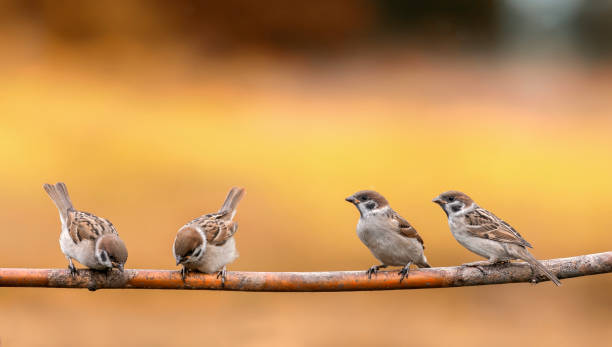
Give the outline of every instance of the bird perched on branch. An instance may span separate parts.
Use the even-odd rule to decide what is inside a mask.
[[[357,234],[360,239],[369,249],[372,253],[382,264],[373,266],[366,272],[369,278],[381,268],[389,266],[404,266],[399,273],[401,282],[408,274],[410,265],[414,264],[425,269],[430,267],[424,254],[424,243],[414,227],[390,207],[386,199],[380,194],[371,190],[362,190],[344,199],[355,205],[360,213],[360,217],[357,227]]]
[[[554,283],[558,286],[562,284],[557,277],[547,270],[545,266],[537,260],[533,256],[527,249],[532,247],[513,227],[490,212],[480,207],[469,197],[465,194],[457,191],[448,191],[433,199],[434,203],[438,204],[446,213],[451,232],[458,242],[472,252],[489,259],[485,261],[481,261],[463,264],[465,266],[471,266],[480,267],[484,265],[490,265],[517,259],[524,260],[531,266],[535,281],[536,269],[540,271]]]
[[[184,281],[188,270],[197,270],[204,273],[211,274],[217,272],[223,283],[225,282],[226,270],[226,265],[234,261],[238,256],[233,236],[237,230],[238,224],[232,220],[236,212],[237,205],[245,193],[245,189],[234,187],[229,192],[225,201],[218,212],[204,215],[193,220],[181,227],[177,233],[173,246],[173,253],[177,265],[182,264],[181,274]]]
[[[120,238],[113,224],[108,220],[89,213],[75,210],[70,198],[65,184],[60,182],[54,185],[46,184],[42,186],[58,208],[62,226],[59,240],[61,249],[69,262],[69,267],[71,274],[76,275],[77,271],[72,261],[74,259],[91,269],[100,270],[109,270],[113,268],[123,271],[128,255],[125,244]]]

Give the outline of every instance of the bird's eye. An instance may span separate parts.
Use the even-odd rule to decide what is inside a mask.
[[[448,197],[448,201],[451,202],[453,202],[455,199],[455,197],[451,196],[452,197]]]

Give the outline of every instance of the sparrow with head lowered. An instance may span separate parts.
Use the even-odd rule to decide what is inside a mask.
[[[209,274],[218,272],[217,278],[221,277],[222,283],[225,284],[226,265],[234,261],[238,256],[233,236],[237,230],[238,224],[232,220],[236,212],[237,205],[246,192],[243,188],[234,187],[229,192],[224,203],[218,212],[204,215],[189,222],[179,229],[173,244],[173,253],[177,265],[182,265],[181,274],[184,281],[188,271],[195,270]]]
[[[531,266],[535,280],[536,268],[554,283],[559,286],[562,282],[533,256],[527,249],[532,247],[513,227],[490,212],[480,207],[469,197],[465,194],[457,191],[447,191],[432,200],[443,209],[447,216],[451,232],[458,242],[472,252],[488,259],[488,261],[481,261],[464,264],[466,266],[474,266],[478,267],[518,259],[524,260]]]
[[[44,184],[44,189],[58,208],[62,226],[59,240],[61,249],[69,263],[69,269],[74,276],[78,272],[72,261],[74,259],[91,269],[100,270],[109,270],[113,268],[123,271],[128,255],[126,247],[112,223],[106,219],[94,215],[90,213],[75,210],[70,198],[65,184],[60,182],[54,185]]]
[[[371,190],[362,190],[344,199],[355,205],[360,213],[360,217],[357,227],[357,234],[360,239],[381,263],[370,268],[366,273],[370,279],[372,274],[376,274],[380,268],[384,268],[388,266],[403,266],[399,273],[401,282],[408,274],[410,265],[414,264],[422,268],[430,268],[424,253],[424,243],[414,227],[390,207],[386,199],[380,194]]]

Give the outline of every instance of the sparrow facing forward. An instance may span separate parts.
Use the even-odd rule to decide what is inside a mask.
[[[69,267],[71,274],[76,275],[77,271],[72,261],[74,259],[91,269],[100,270],[108,270],[116,268],[122,271],[129,255],[125,246],[111,222],[105,219],[89,213],[75,210],[71,201],[65,184],[60,182],[54,185],[44,184],[44,188],[59,210],[62,227],[59,240],[61,249],[69,262]]]
[[[536,268],[558,286],[562,284],[557,277],[547,270],[545,266],[533,257],[526,247],[533,248],[513,227],[490,212],[480,207],[469,197],[463,193],[456,191],[447,191],[432,200],[443,209],[447,216],[451,232],[457,241],[469,250],[483,257],[488,258],[488,261],[481,261],[463,264],[465,266],[474,266],[478,267],[518,259],[524,260],[531,266],[535,280]]]
[[[229,192],[219,212],[204,215],[193,220],[181,227],[177,233],[173,246],[173,253],[177,265],[182,264],[181,275],[184,281],[188,270],[196,270],[209,274],[218,272],[217,276],[221,278],[224,285],[226,272],[226,265],[234,261],[238,256],[233,236],[239,225],[232,220],[236,212],[237,205],[246,192],[243,188],[234,187]]]
[[[424,253],[424,244],[422,239],[414,228],[409,223],[390,207],[386,199],[376,191],[364,190],[349,196],[345,200],[355,205],[360,213],[360,217],[357,227],[357,234],[360,239],[369,249],[372,253],[382,264],[373,266],[365,272],[369,278],[381,268],[389,266],[402,266],[400,282],[408,275],[410,264],[415,264],[419,267],[430,268]]]

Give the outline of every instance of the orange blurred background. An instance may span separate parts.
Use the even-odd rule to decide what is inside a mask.
[[[42,183],[67,182],[75,207],[111,219],[129,248],[128,268],[175,269],[171,248],[176,230],[189,219],[218,209],[231,185],[244,185],[248,191],[238,210],[237,243],[241,256],[228,270],[261,271],[365,270],[377,262],[355,235],[358,212],[343,199],[359,189],[375,189],[387,197],[393,208],[413,223],[425,240],[427,256],[433,266],[450,266],[480,259],[458,245],[449,232],[443,212],[430,200],[444,190],[460,189],[513,225],[534,247],[535,256],[542,259],[608,251],[612,243],[609,198],[612,194],[612,76],[609,5],[578,0],[477,2],[465,4],[348,1],[290,4],[275,0],[254,2],[236,0],[227,4],[151,2],[7,1],[0,2],[0,178],[0,267],[66,268],[67,264],[58,246],[59,222],[57,211],[42,189]],[[544,346],[607,345],[612,338],[611,275],[564,280],[563,286],[518,284],[465,288],[363,293],[255,293],[123,290],[83,290],[0,288],[0,339],[2,346],[203,345],[287,346],[374,345],[431,345],[512,346],[522,343]]]

